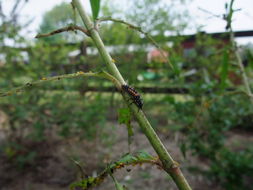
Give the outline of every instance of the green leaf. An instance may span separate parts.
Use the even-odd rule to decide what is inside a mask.
[[[100,8],[100,0],[90,0],[90,3],[92,11],[93,19],[96,20],[98,16]]]
[[[128,141],[129,153],[130,151],[130,146],[132,142],[132,138],[134,134],[133,130],[133,126],[131,124],[131,113],[129,109],[127,108],[122,108],[119,110],[119,114],[118,121],[120,124],[125,124],[127,127],[128,137]]]
[[[228,56],[229,58],[228,52],[229,51],[225,50],[223,55],[223,59],[221,71],[221,89],[223,90],[226,86],[226,82],[228,74],[229,62]]]
[[[180,76],[181,70],[180,72],[180,68],[177,64],[178,61],[177,61],[176,57],[172,56],[171,55],[170,61],[171,59],[171,64],[173,68],[174,73],[176,76]]]
[[[147,161],[154,160],[154,157],[147,153],[148,152],[142,151],[137,152],[135,155],[129,154],[129,153],[124,155],[116,162],[117,164],[120,163],[127,164],[139,161],[142,162]]]
[[[146,160],[150,160],[154,159],[154,157],[150,155],[150,154],[144,151],[139,151],[137,155],[135,156],[139,159],[137,160],[142,160],[142,161]]]
[[[130,154],[126,154],[122,156],[116,163],[122,163],[126,164],[134,161],[137,161],[137,158]]]
[[[185,143],[182,143],[180,146],[181,153],[182,153],[184,158],[186,158],[186,154],[187,148]]]
[[[121,124],[125,124],[127,125],[131,119],[131,113],[129,109],[127,108],[121,108],[120,110],[119,108],[118,117],[118,122]]]
[[[123,168],[124,166],[133,164],[134,165],[146,162],[150,162],[151,163],[158,159],[157,158],[152,156],[149,154],[143,151],[139,151],[133,155],[128,153],[123,155],[118,161],[108,164],[104,171],[100,173],[97,177],[89,177],[85,179],[78,182],[75,182],[70,185],[71,190],[73,190],[77,188],[81,188],[84,190],[86,190],[90,188],[90,187],[94,187],[97,186],[103,182],[105,177],[108,175],[112,176],[113,178],[112,174],[115,169]],[[120,183],[115,182],[115,185],[118,190],[122,190],[120,188],[126,189],[126,187],[119,184]]]
[[[78,182],[75,182],[70,185],[70,189],[73,190],[77,188],[78,187],[83,188],[81,189],[85,190],[89,188],[87,187],[96,186],[96,180],[94,179],[97,179],[93,177],[89,177],[85,179]]]

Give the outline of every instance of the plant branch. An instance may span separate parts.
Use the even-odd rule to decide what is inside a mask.
[[[157,135],[149,122],[146,117],[142,110],[138,111],[140,110],[133,104],[129,106],[137,120],[142,130],[157,153],[163,165],[164,170],[169,174],[170,174],[176,184],[180,190],[190,190],[191,188],[182,173],[177,162],[174,161]],[[91,37],[98,49],[101,56],[106,64],[107,67],[113,76],[119,80],[121,84],[126,84],[124,80],[114,62],[109,54],[105,48],[103,41],[102,41],[98,32],[95,28],[94,25],[86,12],[82,6],[79,0],[72,0],[72,4],[76,7],[79,13],[84,24],[91,35]],[[126,102],[129,98],[124,92],[122,94]]]
[[[0,92],[0,97],[11,96],[11,95],[20,93],[26,90],[30,89],[35,86],[51,81],[58,81],[64,79],[74,78],[81,77],[97,77],[107,79],[113,82],[118,89],[122,88],[118,80],[108,73],[103,71],[103,72],[94,73],[90,72],[85,73],[81,71],[79,71],[79,72],[71,74],[68,74],[51,77],[46,78],[44,77],[40,80],[32,82],[29,82],[24,85],[10,90],[6,92]]]
[[[250,87],[249,80],[246,73],[240,54],[239,55],[237,44],[236,44],[233,30],[232,25],[232,19],[234,12],[239,11],[241,10],[239,9],[233,9],[234,0],[231,0],[227,8],[227,13],[222,16],[222,17],[218,15],[214,15],[214,14],[206,10],[201,8],[201,10],[207,13],[222,19],[226,21],[226,27],[225,27],[229,34],[229,39],[232,46],[232,48],[231,48],[235,55],[236,59],[236,63],[238,66],[242,74],[243,81],[244,87],[245,85],[246,92],[250,99],[253,104],[253,95]]]
[[[203,8],[199,7],[198,8],[198,9],[205,13],[206,13],[214,17],[221,19],[223,19],[223,16],[221,15],[217,15]]]
[[[163,58],[168,61],[168,63],[173,70],[174,68],[167,56],[167,54],[166,56],[163,50],[159,45],[151,36],[148,32],[146,32],[139,26],[134,25],[125,21],[121,19],[117,19],[110,17],[102,17],[97,19],[96,18],[95,25],[96,29],[99,22],[107,21],[110,21],[120,23],[126,25],[131,29],[135,30],[141,33],[142,34],[144,34],[147,39],[159,50]]]
[[[74,163],[78,168],[80,172],[81,175],[81,179],[84,180],[86,176],[87,177],[88,177],[84,171],[82,167],[79,162],[72,158],[69,159],[74,162]]]
[[[253,95],[250,87],[249,80],[248,78],[243,64],[242,61],[240,54],[239,54],[237,46],[235,41],[234,40],[234,34],[231,30],[230,34],[230,38],[233,45],[233,47],[235,54],[237,62],[237,63],[241,71],[243,79],[244,87],[245,85],[246,92],[250,98],[253,104]]]
[[[232,48],[235,54],[237,62],[236,60],[236,62],[239,67],[242,74],[244,86],[245,86],[246,92],[250,98],[250,99],[253,104],[253,96],[250,86],[249,81],[248,83],[249,79],[248,78],[243,64],[242,61],[240,54],[239,54],[237,45],[234,38],[234,34],[231,26],[230,24],[229,32],[230,36],[230,40],[232,44]]]
[[[110,55],[106,50],[104,44],[101,39],[99,35],[97,30],[95,29],[93,24],[88,16],[81,5],[79,1],[73,0],[72,1],[72,5],[76,7],[86,27],[89,32],[92,39],[97,47],[100,54],[106,65],[113,76],[120,81],[121,84],[126,84],[126,83],[118,70],[118,69],[114,63],[114,61]]]
[[[73,25],[71,25],[69,26],[55,30],[49,33],[43,34],[39,34],[34,37],[37,38],[47,37],[64,32],[70,31],[74,31],[78,30],[82,32],[88,36],[90,36],[89,32],[85,29],[79,26]]]
[[[250,99],[253,104],[253,95],[250,87],[249,80],[246,73],[240,54],[239,55],[237,44],[236,44],[233,30],[232,25],[232,19],[233,13],[236,11],[233,8],[233,6],[234,0],[231,0],[230,5],[229,3],[228,13],[225,18],[226,18],[227,23],[226,30],[227,28],[229,33],[230,39],[230,43],[231,41],[233,52],[234,50],[235,56],[237,61],[236,62],[239,67],[242,74],[243,81],[246,91],[246,92],[250,98]]]
[[[94,177],[87,177],[87,178],[77,182],[75,182],[72,184],[70,186],[71,189],[74,189],[78,187],[83,188],[81,189],[86,190],[92,188],[101,184],[107,176],[113,173],[117,170],[122,169],[128,166],[139,166],[143,164],[150,164],[156,166],[157,166],[158,169],[162,169],[162,166],[159,159],[156,157],[152,157],[152,156],[145,153],[139,152],[133,155],[129,154],[125,154],[122,158],[121,157],[118,161],[110,163],[98,176]]]

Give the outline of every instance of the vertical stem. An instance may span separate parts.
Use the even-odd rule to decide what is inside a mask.
[[[79,0],[72,0],[73,4],[77,9],[81,17],[83,22],[87,29],[90,33],[90,35],[96,46],[97,47],[100,54],[105,63],[106,63],[107,67],[113,76],[119,80],[122,84],[124,84],[126,83],[118,70],[112,59],[112,58],[108,52],[107,52],[103,42],[100,37],[98,32],[95,28],[89,17],[86,13]]]
[[[230,41],[232,45],[232,47],[236,57],[237,63],[239,67],[242,74],[244,86],[245,86],[247,95],[250,97],[250,100],[253,104],[253,96],[252,92],[250,88],[250,85],[248,81],[249,81],[245,71],[245,69],[243,65],[241,57],[238,51],[237,45],[235,41],[234,34],[232,27],[232,18],[235,11],[233,8],[234,0],[231,0],[230,2],[228,11],[229,11],[226,17],[227,24],[226,28],[228,29],[230,38]]]
[[[139,112],[135,105],[131,105],[130,107],[140,126],[142,130],[148,139],[153,148],[154,148],[163,164],[165,171],[170,174],[176,184],[180,190],[192,190],[182,173],[177,162],[174,161],[170,155],[157,135],[147,119],[144,114],[141,110]],[[73,5],[76,7],[81,17],[84,24],[90,33],[91,37],[98,49],[100,54],[105,62],[112,75],[118,79],[122,84],[126,84],[124,80],[117,68],[108,52],[106,50],[97,30],[95,29],[93,24],[85,11],[81,5],[80,0],[72,0]],[[128,98],[123,94],[125,100]]]
[[[174,181],[177,185],[179,190],[190,190],[191,188],[182,173],[177,162],[174,161],[155,132],[153,128],[142,111],[138,111],[135,106],[131,106],[131,109],[137,119],[138,122],[142,130],[157,153],[159,157],[163,164],[163,166],[166,172],[170,174]]]
[[[241,57],[238,51],[237,45],[234,38],[234,34],[231,26],[230,31],[230,40],[232,44],[232,47],[236,57],[237,63],[241,71],[243,79],[244,87],[245,85],[246,92],[250,98],[250,99],[253,104],[253,96],[252,92],[250,88],[248,77],[247,77],[245,69],[243,65]]]

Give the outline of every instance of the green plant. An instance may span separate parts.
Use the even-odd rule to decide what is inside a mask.
[[[98,49],[101,56],[105,63],[108,70],[112,75],[105,72],[99,73],[88,73],[78,72],[74,74],[65,75],[52,77],[44,77],[39,81],[31,83],[30,82],[23,86],[10,91],[5,93],[1,93],[1,96],[6,96],[10,95],[14,93],[18,93],[26,89],[30,89],[34,88],[34,86],[50,81],[82,76],[86,77],[88,76],[92,76],[104,78],[111,80],[122,93],[124,99],[132,113],[136,118],[144,133],[147,137],[159,156],[160,160],[161,160],[163,169],[173,178],[179,189],[191,189],[183,175],[180,170],[178,163],[173,160],[160,140],[142,111],[143,110],[139,110],[135,105],[128,104],[130,103],[127,99],[128,95],[121,91],[122,85],[126,84],[126,83],[117,68],[113,60],[106,50],[96,28],[97,22],[101,21],[98,18],[95,23],[92,23],[90,19],[82,7],[79,1],[74,0],[72,3],[73,9],[78,11],[86,28],[81,31],[90,37],[95,43]],[[48,34],[42,35],[37,35],[37,37],[41,37],[48,36],[65,31],[75,30],[79,30],[79,27],[72,25],[72,26],[59,29],[56,31]],[[130,24],[123,22],[123,24],[126,24],[130,27],[140,32],[145,34],[158,48],[160,48],[151,37],[140,28]],[[37,129],[37,133],[43,131],[42,125],[38,123],[34,123]],[[63,124],[63,134],[70,133],[64,128]],[[94,13],[95,18],[98,13]]]
[[[114,176],[114,171],[130,164],[137,166],[143,163],[155,165],[169,173],[180,189],[190,189],[179,168],[179,164],[172,159],[159,139],[140,108],[131,103],[131,97],[121,89],[126,83],[121,75],[127,79],[128,83],[136,87],[145,100],[144,107],[145,113],[151,118],[150,122],[155,129],[167,138],[174,135],[185,158],[189,159],[189,152],[202,164],[206,164],[206,168],[197,168],[204,176],[227,189],[250,189],[249,178],[252,174],[252,148],[240,140],[236,141],[230,137],[236,134],[243,136],[245,132],[251,134],[252,129],[253,113],[252,107],[249,103],[250,89],[245,92],[241,91],[240,78],[241,74],[245,75],[243,85],[247,89],[251,83],[245,74],[252,68],[238,68],[237,48],[235,44],[227,43],[203,33],[197,33],[195,47],[185,53],[182,45],[184,41],[183,37],[172,38],[173,47],[169,47],[163,42],[167,41],[163,34],[169,28],[173,28],[167,13],[168,9],[159,8],[160,12],[155,12],[152,7],[157,1],[147,0],[147,10],[143,5],[143,1],[139,1],[127,18],[131,20],[135,14],[136,9],[140,8],[140,16],[136,19],[138,26],[113,17],[118,14],[106,17],[105,13],[117,12],[117,8],[102,7],[102,17],[98,17],[100,6],[99,1],[91,1],[93,13],[93,23],[82,9],[79,0],[74,0],[67,9],[68,15],[61,16],[59,7],[45,17],[44,24],[50,24],[36,37],[43,39],[36,41],[34,46],[23,49],[28,55],[29,60],[24,61],[23,53],[14,48],[2,49],[8,63],[2,68],[0,83],[2,88],[7,88],[11,90],[0,93],[2,110],[9,115],[10,126],[7,142],[3,147],[3,154],[7,161],[21,169],[27,166],[34,167],[40,156],[40,149],[44,142],[56,133],[64,140],[101,140],[102,144],[111,144],[110,132],[105,132],[107,114],[118,110],[118,123],[126,125],[128,138],[128,154],[123,155],[118,161],[108,164],[104,171],[96,177],[85,177],[82,170],[82,180],[72,184],[72,188],[81,188],[86,189],[100,184],[106,176],[111,176],[117,189],[125,189]],[[142,130],[158,154],[159,158],[150,156],[146,153],[132,153],[131,146],[134,133],[132,122],[134,118],[138,121]],[[161,51],[160,45],[169,52],[170,62],[155,62],[147,63],[145,46],[148,41]],[[180,95],[156,94],[143,94],[137,87],[153,87],[168,88],[178,87]],[[104,47],[103,42],[107,45],[116,45],[135,44],[140,46],[136,52],[130,53],[127,48],[113,54],[113,60]],[[106,67],[98,66],[99,56],[87,54],[86,50],[90,47],[92,40],[98,48]],[[71,39],[78,31],[87,36],[82,44],[69,44],[66,38]],[[113,84],[122,95],[123,99],[115,93],[99,93],[103,89],[108,87],[112,90]],[[231,9],[233,1],[231,1],[226,18],[229,24],[232,19]],[[69,52],[78,49],[82,51],[76,56],[70,56]],[[57,19],[49,20],[54,15],[65,24],[57,25]],[[81,27],[81,17],[77,16],[79,11],[87,28]],[[153,32],[157,31],[158,35],[152,36],[145,31]],[[178,31],[184,28],[184,23],[174,30]],[[64,35],[56,36],[63,32],[72,32]],[[18,33],[18,28],[11,37],[15,37]],[[151,22],[146,17],[152,13]],[[101,24],[109,20],[112,24]],[[154,39],[161,40],[159,46]],[[65,9],[68,4],[60,5]],[[0,36],[5,39],[7,33]],[[143,35],[145,39],[140,38],[139,33]],[[89,89],[98,89],[91,93]],[[105,38],[102,43],[100,35]],[[82,167],[76,163],[81,172]],[[158,17],[162,17],[159,21],[155,22]],[[142,177],[150,177],[144,173]],[[237,77],[235,81],[231,74]],[[163,24],[166,19],[170,21]],[[79,20],[74,21],[76,16]]]
[[[130,107],[140,126],[149,140],[151,144],[156,151],[160,158],[163,164],[165,171],[169,173],[179,188],[180,189],[191,189],[179,168],[179,166],[171,157],[165,148],[156,134],[142,111],[138,112],[138,108],[135,107],[137,106],[132,105],[128,107]],[[106,50],[102,41],[98,33],[87,14],[86,13],[78,0],[73,0],[72,3],[77,9],[87,29],[90,33],[90,35],[97,47],[108,69],[116,79],[118,79],[121,84],[126,84],[124,80],[113,61],[111,57]],[[127,96],[123,96],[125,100]]]

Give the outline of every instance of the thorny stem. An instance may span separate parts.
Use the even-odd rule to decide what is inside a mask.
[[[39,34],[34,37],[37,38],[47,37],[60,33],[70,31],[74,31],[78,30],[82,32],[88,36],[89,36],[89,32],[85,29],[79,26],[71,25],[69,26],[55,30],[49,33],[43,34]]]
[[[162,166],[160,161],[158,157],[142,158],[137,156],[137,157],[133,155],[129,155],[132,157],[124,160],[119,160],[115,162],[109,163],[105,169],[95,177],[91,177],[87,176],[85,178],[78,182],[76,182],[70,185],[70,189],[76,189],[76,187],[82,187],[83,190],[85,190],[99,186],[104,180],[108,175],[112,175],[116,171],[127,167],[128,166],[133,166],[131,167],[140,166],[143,164],[149,164],[155,166],[157,166],[158,169],[162,169]],[[75,163],[78,164],[78,167],[81,167],[79,163]],[[86,184],[88,185],[83,185]]]
[[[234,34],[232,29],[230,26],[230,32],[229,30],[230,36],[230,40],[232,44],[233,49],[236,57],[237,62],[236,62],[238,65],[242,74],[244,86],[245,86],[246,92],[250,98],[250,99],[253,104],[253,96],[252,92],[250,88],[248,77],[247,77],[245,69],[243,64],[242,61],[241,57],[238,51],[237,45],[234,38]]]
[[[103,17],[96,19],[95,24],[96,29],[97,27],[99,23],[99,22],[108,21],[117,22],[128,26],[129,28],[137,31],[144,35],[145,35],[146,38],[159,50],[163,58],[168,61],[168,63],[173,70],[174,68],[170,61],[167,57],[162,49],[156,41],[150,36],[148,32],[146,32],[139,26],[134,25],[125,21],[120,19],[116,19],[111,17]]]
[[[113,59],[112,58],[106,50],[104,44],[101,39],[99,35],[97,30],[95,29],[93,24],[88,16],[82,7],[79,1],[77,1],[73,0],[72,3],[77,9],[86,27],[90,34],[90,36],[94,42],[98,49],[99,53],[100,53],[102,58],[106,64],[109,70],[113,76],[117,78],[122,84],[126,84],[126,83],[118,70],[118,69],[114,63]]]
[[[253,95],[250,86],[248,78],[243,64],[242,61],[240,54],[239,54],[237,45],[235,41],[234,34],[232,27],[232,16],[235,10],[234,11],[233,6],[234,0],[231,0],[229,7],[229,12],[227,16],[226,17],[227,24],[227,28],[229,31],[230,41],[232,45],[232,48],[235,54],[237,62],[236,62],[238,65],[242,74],[243,80],[244,85],[246,89],[246,92],[250,98],[250,99],[253,104]]]
[[[44,77],[40,80],[33,82],[29,82],[24,85],[10,90],[6,92],[0,92],[0,97],[11,96],[11,95],[20,93],[33,87],[38,85],[43,84],[50,81],[56,81],[64,79],[74,78],[81,77],[98,77],[102,78],[107,79],[113,82],[118,89],[122,88],[121,87],[121,85],[118,80],[108,73],[103,71],[104,72],[93,73],[91,72],[85,73],[81,71],[79,71],[79,72],[71,74],[68,74],[51,77],[46,78]]]
[[[180,190],[192,190],[182,173],[177,162],[174,161],[153,129],[143,112],[138,110],[137,106],[133,105],[129,105],[130,108],[137,120],[141,128],[158,155],[163,164],[163,166],[166,172],[169,173]],[[124,80],[117,68],[108,52],[106,50],[103,41],[102,41],[98,32],[95,28],[89,17],[84,9],[81,4],[79,0],[72,0],[72,4],[76,7],[81,17],[84,24],[91,35],[91,37],[98,49],[101,56],[105,62],[107,67],[113,76],[119,80],[121,84],[125,84]],[[123,96],[126,102],[127,97],[124,93]]]
[[[228,13],[227,14],[222,16],[216,15],[204,9],[201,8],[199,9],[218,18],[221,18],[227,22],[227,24],[225,28],[228,30],[229,36],[230,41],[232,45],[232,50],[234,51],[235,55],[237,61],[236,62],[239,67],[242,74],[244,86],[245,86],[247,95],[248,95],[252,103],[253,103],[253,95],[248,81],[249,81],[243,64],[242,61],[240,54],[239,54],[237,45],[235,41],[234,34],[232,27],[232,18],[233,14],[235,11],[239,11],[241,9],[233,9],[233,6],[234,0],[231,0],[229,4],[228,11]]]

